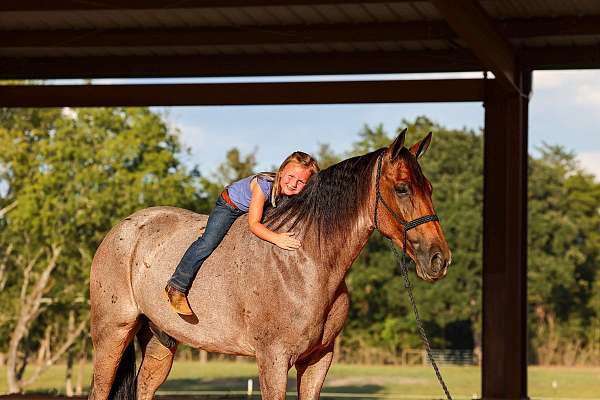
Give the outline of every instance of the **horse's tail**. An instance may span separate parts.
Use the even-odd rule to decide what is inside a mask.
[[[134,342],[133,339],[125,350],[117,369],[115,377],[108,399],[111,400],[136,400],[137,396],[136,395],[137,382],[136,373],[136,364]]]

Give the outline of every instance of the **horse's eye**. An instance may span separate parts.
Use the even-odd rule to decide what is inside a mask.
[[[408,185],[406,184],[401,184],[395,188],[397,194],[401,197],[402,197],[410,195],[410,191]]]

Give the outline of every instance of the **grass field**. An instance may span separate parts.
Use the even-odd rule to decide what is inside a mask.
[[[341,393],[350,393],[363,397],[413,398],[417,399],[434,398],[443,398],[444,394],[436,380],[433,370],[429,367],[416,366],[410,367],[350,365],[340,364],[333,366],[329,373],[323,393],[336,397],[342,397]],[[220,362],[212,361],[206,364],[195,362],[176,362],[167,382],[162,387],[159,393],[168,394],[204,391],[246,391],[248,379],[253,379],[256,391],[258,385],[257,372],[254,362]],[[540,398],[583,399],[600,399],[600,368],[529,367],[529,394],[532,399]],[[480,369],[475,367],[442,366],[441,371],[454,398],[469,399],[480,396]],[[34,392],[64,393],[64,366],[60,365],[52,368],[33,386],[29,390]],[[6,393],[6,370],[0,367],[0,393]],[[295,371],[291,370],[287,390],[292,394],[296,389]],[[84,370],[84,380],[86,387],[90,380],[91,365],[87,365]]]

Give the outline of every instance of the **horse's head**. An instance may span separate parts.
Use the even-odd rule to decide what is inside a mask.
[[[417,160],[426,152],[431,140],[431,133],[409,148],[404,147],[404,143],[406,130],[404,130],[387,149],[380,154],[376,168],[376,179],[379,175],[379,201],[376,193],[378,184],[374,184],[373,196],[378,204],[374,222],[382,234],[391,239],[397,247],[402,248],[404,243],[404,224],[427,215],[435,215],[432,199],[432,185],[423,174]],[[415,261],[417,275],[422,279],[429,282],[433,282],[445,276],[447,268],[451,261],[451,254],[439,221],[435,220],[423,223],[407,231],[405,252]]]

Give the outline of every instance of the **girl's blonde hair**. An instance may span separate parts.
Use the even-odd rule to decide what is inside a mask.
[[[279,182],[280,182],[282,170],[290,163],[293,162],[297,163],[311,171],[311,176],[319,172],[320,170],[318,163],[313,157],[306,153],[300,151],[296,151],[291,154],[283,161],[273,179],[273,187],[271,193],[270,201],[273,207],[277,206],[276,205],[276,198],[280,195],[281,189]]]

